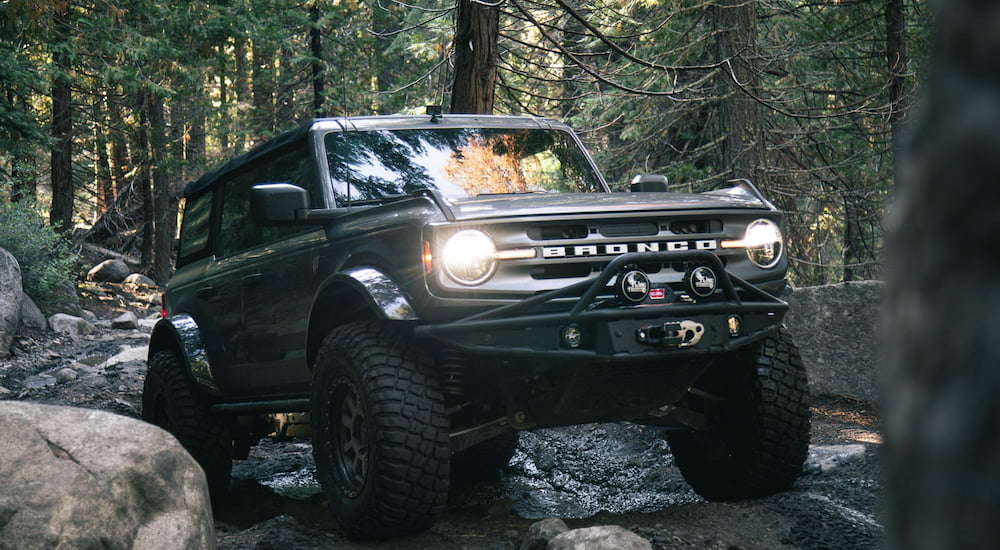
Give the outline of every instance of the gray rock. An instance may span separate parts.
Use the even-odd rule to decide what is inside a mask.
[[[120,329],[133,330],[139,328],[139,321],[136,315],[129,311],[127,311],[111,321],[111,327],[115,329]]]
[[[0,480],[0,539],[5,547],[30,550],[45,548],[139,548],[155,550],[179,548],[202,549],[217,548],[205,475],[193,459],[168,432],[137,420],[97,410],[50,406],[24,402],[0,402]]]
[[[561,534],[570,530],[563,520],[556,518],[548,518],[532,524],[522,541],[519,550],[545,550],[548,544],[552,539]]]
[[[805,363],[811,392],[815,394],[843,395],[874,402],[878,400],[878,379],[876,369],[879,351],[878,344],[880,309],[883,283],[875,281],[862,281],[796,289],[788,299],[790,308],[785,320]]]
[[[20,321],[23,296],[20,267],[16,259],[7,251],[0,247],[0,358],[9,357],[11,345]]]
[[[77,371],[69,367],[65,367],[60,369],[53,374],[57,384],[65,383],[74,380],[78,377]]]
[[[547,546],[547,550],[651,550],[652,546],[649,541],[638,535],[619,526],[597,526],[572,530],[558,535],[551,540]]]
[[[88,280],[96,282],[122,283],[131,273],[130,269],[124,261],[116,259],[109,259],[99,264],[90,270],[87,275]]]
[[[93,334],[96,332],[96,328],[92,323],[81,318],[66,314],[57,313],[49,317],[48,322],[51,329],[57,332],[71,336],[77,336]]]
[[[44,329],[48,328],[45,316],[38,306],[29,296],[25,295],[22,303],[21,314],[21,326],[33,329]]]
[[[135,288],[142,287],[156,287],[156,282],[144,275],[136,273],[133,273],[124,279],[123,284],[127,286]]]

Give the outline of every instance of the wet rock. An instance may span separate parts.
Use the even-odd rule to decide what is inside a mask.
[[[866,453],[866,447],[862,444],[811,446],[804,468],[804,472],[813,474],[824,473],[864,457]]]
[[[45,548],[135,548],[154,549],[183,548],[200,549],[217,548],[205,476],[191,456],[168,433],[143,422],[102,411],[19,402],[0,402],[0,449],[0,480],[0,539],[5,547],[24,549]]]
[[[611,526],[598,526],[572,530],[558,535],[551,540],[547,546],[548,550],[651,550],[652,546],[649,541],[622,527],[610,525]]]
[[[29,296],[24,295],[21,308],[21,326],[32,329],[47,329],[47,322],[43,313],[34,301]]]
[[[131,273],[130,269],[124,261],[116,259],[110,259],[102,262],[90,270],[87,274],[87,280],[97,282],[122,283]]]
[[[136,315],[130,311],[127,311],[111,321],[111,327],[115,329],[133,330],[139,328],[139,321]]]
[[[519,550],[545,550],[548,544],[552,539],[561,534],[569,531],[568,526],[561,519],[555,518],[547,518],[547,519],[533,523],[521,543]]]
[[[94,334],[97,329],[92,323],[82,318],[66,314],[58,313],[49,317],[48,322],[52,330],[64,334],[75,337],[86,335]]]
[[[16,259],[6,250],[0,248],[0,359],[9,356],[10,348],[21,317],[21,312],[23,296],[20,267]]]
[[[230,534],[219,536],[220,548],[273,549],[313,549],[334,548],[336,539],[333,534],[304,527],[293,517],[289,515],[279,515],[256,525],[249,529]]]

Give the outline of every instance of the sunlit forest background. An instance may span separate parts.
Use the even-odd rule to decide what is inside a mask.
[[[884,214],[893,192],[895,151],[904,143],[908,123],[915,117],[927,64],[932,14],[925,0],[602,0],[586,3],[575,0],[171,0],[1,0],[0,5],[0,209],[31,208],[66,236],[138,258],[161,283],[168,277],[182,189],[188,181],[268,138],[316,116],[423,113],[426,105],[441,105],[445,111],[549,116],[566,121],[580,133],[613,187],[623,191],[634,174],[665,174],[676,191],[705,191],[730,178],[750,178],[787,216],[793,282],[800,286],[879,277]]]

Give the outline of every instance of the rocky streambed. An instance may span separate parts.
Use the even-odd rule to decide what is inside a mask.
[[[507,467],[453,483],[446,515],[428,532],[398,540],[360,544],[339,537],[316,480],[308,438],[267,439],[253,449],[249,460],[235,463],[233,487],[228,498],[213,504],[220,549],[273,548],[521,548],[532,524],[544,518],[560,518],[571,528],[617,524],[648,540],[653,548],[788,549],[878,549],[882,533],[878,418],[869,403],[825,396],[814,398],[812,444],[804,473],[791,491],[762,499],[732,503],[710,503],[697,496],[684,482],[659,429],[626,423],[593,424],[521,433],[516,453]],[[25,330],[15,338],[13,358],[0,360],[0,398],[101,409],[138,418],[145,365],[144,350],[152,324],[155,311],[141,311],[135,328],[113,328],[110,320],[115,308],[99,308],[90,334],[67,335],[45,330]]]

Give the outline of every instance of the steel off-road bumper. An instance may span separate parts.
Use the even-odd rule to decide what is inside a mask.
[[[503,358],[554,361],[564,360],[609,363],[685,358],[708,354],[720,354],[742,348],[778,330],[788,306],[786,302],[728,273],[716,255],[706,251],[634,253],[619,256],[609,263],[596,278],[544,293],[452,322],[420,326],[414,330],[418,337],[431,338],[467,354],[488,354]],[[634,304],[608,298],[610,283],[625,274],[631,266],[657,263],[709,268],[716,279],[717,291],[695,301],[671,300],[674,289],[666,288]]]

